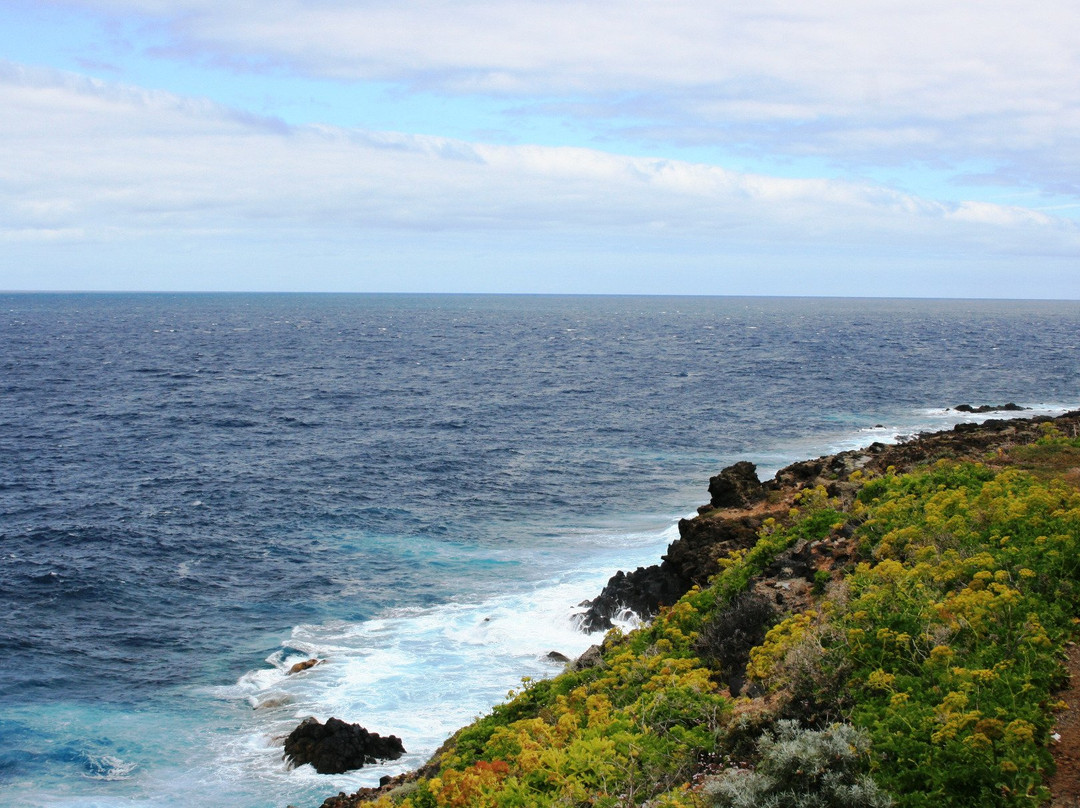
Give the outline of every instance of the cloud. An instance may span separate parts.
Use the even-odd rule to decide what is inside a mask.
[[[288,126],[274,119],[257,118],[202,100],[118,85],[47,70],[0,63],[0,141],[18,160],[0,161],[0,236],[6,240],[70,240],[87,243],[159,237],[291,239],[310,242],[368,232],[397,233],[405,241],[410,233],[541,234],[643,245],[693,245],[704,252],[740,249],[789,254],[808,248],[883,254],[919,243],[923,253],[967,251],[982,255],[1024,253],[1075,255],[1080,247],[1080,225],[1033,210],[978,203],[951,205],[871,184],[822,179],[791,179],[735,172],[720,167],[673,160],[625,156],[581,148],[485,144],[435,137],[324,126]]]
[[[370,0],[363,2],[275,0],[221,3],[208,0],[67,0],[98,12],[139,14],[159,27],[167,55],[255,70],[273,69],[344,80],[384,80],[452,94],[481,94],[517,99],[578,100],[563,107],[603,118],[607,114],[640,116],[641,131],[663,139],[708,140],[785,153],[825,153],[839,160],[856,160],[885,152],[897,160],[961,154],[973,148],[1000,157],[1042,149],[1064,149],[1075,169],[1080,131],[1080,53],[1073,33],[1080,28],[1080,6],[1070,0],[1045,0],[1039,4],[865,0],[834,0],[799,6],[773,0],[744,5],[710,0]]]

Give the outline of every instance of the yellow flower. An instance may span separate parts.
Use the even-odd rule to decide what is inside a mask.
[[[891,690],[892,686],[895,681],[895,676],[879,668],[871,673],[866,684],[872,689],[886,691]]]
[[[1022,719],[1016,719],[1008,724],[1005,728],[1005,738],[1007,742],[1011,744],[1022,743],[1033,743],[1035,726],[1029,722]]]

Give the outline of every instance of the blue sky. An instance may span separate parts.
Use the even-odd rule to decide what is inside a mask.
[[[0,270],[0,289],[403,291],[869,295],[1080,298],[1080,7],[1071,0],[982,2],[858,1],[719,3],[714,0],[468,0],[413,2],[142,0],[0,1]]]

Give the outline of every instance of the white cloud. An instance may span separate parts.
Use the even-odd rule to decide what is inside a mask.
[[[396,0],[365,2],[266,0],[257,3],[202,0],[70,0],[69,4],[149,15],[168,27],[178,48],[232,58],[272,58],[315,74],[351,78],[413,79],[447,87],[531,94],[629,92],[686,88],[718,113],[754,120],[927,115],[940,120],[959,120],[969,115],[1057,113],[1076,106],[1080,92],[1072,78],[1080,64],[1074,33],[1080,25],[1080,8],[1070,0],[1045,0],[1036,5],[1013,2],[828,0],[810,5],[765,0],[749,5],[700,0],[456,0],[451,2]]]
[[[814,155],[843,166],[988,163],[1000,181],[1080,196],[1080,52],[1075,33],[1080,27],[1080,5],[1072,0],[1042,0],[1035,4],[1006,0],[911,0],[825,0],[813,4],[763,0],[750,4],[695,0],[374,0],[352,4],[337,0],[263,0],[256,2],[200,0],[54,0],[108,14],[136,14],[155,25],[167,43],[160,55],[251,70],[289,70],[306,75],[346,80],[383,80],[445,93],[502,96],[510,103],[541,101],[547,109],[584,120],[597,131],[656,143],[725,144],[756,155]]]
[[[287,127],[279,122],[248,117],[208,102],[114,85],[50,71],[8,65],[0,68],[0,141],[8,156],[0,162],[0,228],[4,239],[114,241],[158,236],[291,238],[310,242],[364,232],[415,232],[540,233],[634,240],[677,238],[702,250],[754,249],[789,254],[809,247],[882,253],[917,242],[927,252],[964,249],[983,254],[1022,252],[1027,249],[1074,256],[1080,248],[1080,226],[1044,213],[987,204],[948,205],[873,185],[818,179],[790,179],[738,173],[718,167],[671,160],[621,156],[588,149],[495,145],[413,135],[326,127]]]

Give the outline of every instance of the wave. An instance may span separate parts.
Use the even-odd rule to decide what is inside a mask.
[[[589,565],[514,592],[474,602],[456,602],[428,608],[401,608],[364,622],[334,621],[296,626],[281,648],[266,657],[266,667],[244,673],[233,686],[209,689],[212,697],[248,704],[252,717],[245,730],[219,756],[218,764],[240,776],[268,780],[309,782],[326,792],[376,784],[381,776],[396,774],[422,765],[450,734],[502,700],[527,677],[538,680],[558,673],[564,664],[549,657],[551,653],[574,659],[603,636],[576,630],[581,601],[595,596],[612,573],[625,562],[653,563],[678,533],[674,523],[662,532],[609,537],[601,558],[591,556]],[[304,767],[289,772],[281,760],[281,740],[309,714],[323,720],[332,716],[361,724],[377,734],[395,734],[402,738],[408,753],[400,760],[329,778]],[[298,663],[311,659],[321,660],[319,664],[296,673],[288,672]],[[625,628],[636,626],[634,615],[625,615]]]
[[[125,761],[113,755],[98,755],[86,753],[83,756],[86,771],[83,776],[88,779],[106,781],[129,780],[133,772],[137,767],[137,763]]]

